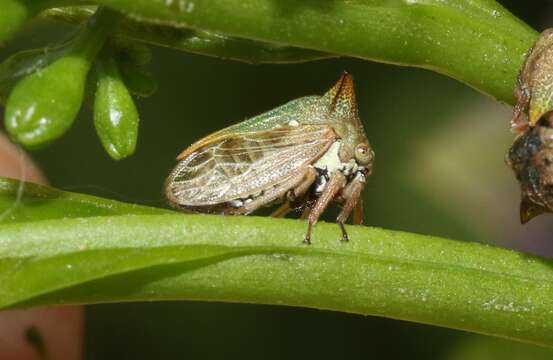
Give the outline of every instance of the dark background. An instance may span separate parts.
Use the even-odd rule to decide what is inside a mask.
[[[514,178],[502,159],[513,138],[508,129],[510,109],[449,78],[419,69],[403,68],[352,59],[329,60],[295,65],[250,65],[156,48],[150,69],[159,81],[159,90],[151,98],[136,100],[142,117],[137,155],[120,162],[112,161],[103,150],[95,134],[89,109],[84,109],[72,129],[60,140],[33,156],[53,185],[59,188],[154,206],[166,206],[161,195],[163,182],[178,153],[192,142],[222,127],[265,111],[300,96],[324,93],[345,69],[355,76],[361,116],[377,156],[374,175],[370,179],[364,196],[367,225],[442,236],[461,240],[485,242],[553,257],[553,246],[549,235],[553,229],[553,217],[545,215],[522,228],[518,222],[519,191]],[[87,359],[166,359],[235,357],[250,358],[418,358],[422,359],[501,358],[527,358],[528,354],[518,345],[451,330],[373,317],[273,306],[182,302],[99,305],[87,307]],[[549,1],[511,1],[500,2],[539,31],[553,24],[552,5]],[[21,48],[40,47],[48,36],[54,38],[63,30],[48,24],[34,24],[25,31],[1,57]],[[503,356],[491,355],[489,343],[506,352]]]

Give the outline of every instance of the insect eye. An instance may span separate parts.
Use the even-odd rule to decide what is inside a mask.
[[[359,144],[356,148],[356,156],[363,158],[370,157],[371,153],[371,151],[369,147],[365,144]]]
[[[372,160],[373,154],[368,145],[364,144],[358,144],[355,150],[355,156],[358,162],[364,165],[365,165],[369,164]]]

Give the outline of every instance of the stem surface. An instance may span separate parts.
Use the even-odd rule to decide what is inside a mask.
[[[125,11],[135,18],[175,25],[182,25],[228,35],[321,51],[389,63],[427,68],[450,76],[502,101],[514,103],[513,91],[516,77],[525,53],[537,38],[537,33],[496,2],[489,0],[359,0],[352,1],[288,0],[203,0],[199,1],[187,0],[176,1],[154,0],[97,0],[98,3]]]
[[[311,247],[301,243],[307,226],[304,221],[249,217],[189,215],[133,205],[26,184],[23,193],[14,181],[2,180],[0,184],[0,209],[6,209],[0,229],[0,308],[56,304],[188,299],[290,305],[382,316],[460,329],[553,347],[553,262],[517,252],[479,244],[360,226],[349,226],[350,243],[341,243],[338,225],[321,223],[316,226]]]

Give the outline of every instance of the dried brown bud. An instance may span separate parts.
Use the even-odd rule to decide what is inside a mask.
[[[529,126],[534,126],[542,117],[546,113],[553,109],[553,29],[548,29],[542,33],[532,48],[528,52],[524,63],[518,77],[517,86],[515,93],[517,101],[511,123],[511,127],[514,132],[522,132]]]
[[[521,187],[520,219],[524,224],[536,216],[546,212],[553,212],[553,29],[548,29],[541,34],[535,44],[528,52],[524,63],[520,71],[515,92],[517,101],[511,122],[511,128],[513,132],[520,134],[511,147],[507,155],[507,162],[514,172]]]
[[[513,170],[520,184],[521,188],[522,197],[520,209],[520,218],[522,223],[526,223],[534,217],[546,212],[553,212],[553,112],[548,112],[533,126],[527,128],[525,132],[517,138],[511,147],[507,155],[507,162]]]

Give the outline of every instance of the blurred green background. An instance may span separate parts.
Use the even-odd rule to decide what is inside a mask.
[[[510,109],[449,78],[427,71],[373,63],[352,59],[340,59],[293,65],[249,65],[156,48],[150,69],[159,81],[159,91],[150,98],[137,100],[141,121],[137,154],[119,163],[111,160],[102,148],[93,128],[90,109],[84,109],[72,129],[60,140],[43,150],[32,154],[52,184],[58,188],[155,206],[166,206],[161,194],[164,179],[175,163],[175,156],[192,142],[220,128],[270,109],[297,97],[325,92],[345,69],[354,75],[362,120],[376,153],[376,166],[364,195],[367,225],[442,236],[461,240],[485,242],[553,257],[553,242],[549,240],[553,225],[552,216],[543,216],[522,227],[518,221],[518,186],[503,158],[514,136],[509,132]],[[334,358],[507,359],[551,358],[553,354],[544,350],[449,330],[393,320],[287,307],[235,304],[181,302],[96,305],[87,307],[86,355],[88,359],[167,359],[239,357],[244,358]],[[68,29],[49,23],[34,23],[26,28],[1,54],[2,59],[19,49],[39,47],[50,39],[55,39]],[[553,4],[549,1],[510,1],[500,2],[539,31],[551,25]]]

